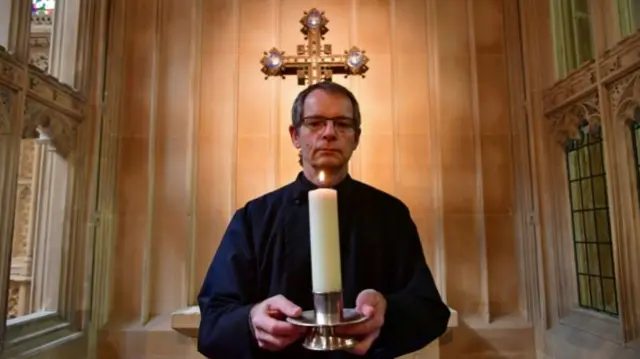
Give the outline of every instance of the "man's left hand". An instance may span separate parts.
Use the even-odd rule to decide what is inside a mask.
[[[375,290],[368,289],[361,292],[356,299],[356,309],[369,319],[361,323],[336,328],[338,335],[345,335],[354,336],[360,339],[359,343],[354,347],[347,351],[357,355],[365,355],[374,342],[378,337],[383,326],[387,303],[383,295]]]

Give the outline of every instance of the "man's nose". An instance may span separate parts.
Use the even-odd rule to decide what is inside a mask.
[[[334,122],[330,120],[329,120],[325,122],[325,126],[322,133],[323,137],[335,137],[336,135],[336,129],[334,125]]]

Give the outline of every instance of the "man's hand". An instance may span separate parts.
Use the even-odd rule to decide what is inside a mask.
[[[282,320],[286,317],[296,317],[302,314],[302,309],[281,295],[277,295],[266,300],[256,305],[251,309],[250,316],[251,323],[253,327],[254,334],[260,348],[271,351],[278,351],[283,349],[303,336],[306,332],[306,328],[297,326]]]
[[[355,347],[348,350],[350,352],[357,355],[365,355],[373,343],[379,337],[380,330],[383,326],[387,303],[383,295],[373,289],[368,289],[361,292],[356,299],[356,309],[366,316],[368,319],[361,323],[336,328],[339,335],[351,335],[362,339]]]

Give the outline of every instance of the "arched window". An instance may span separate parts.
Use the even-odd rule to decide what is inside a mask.
[[[19,163],[11,262],[11,270],[8,299],[8,324],[13,323],[13,319],[36,313],[57,309],[61,281],[62,251],[68,218],[68,195],[70,183],[68,179],[69,163],[52,144],[47,133],[38,128],[34,136],[24,135],[21,141]],[[29,62],[44,72],[72,86],[75,79],[79,0],[31,0],[31,22],[29,32]],[[27,106],[28,116],[38,117],[40,111],[49,111],[40,106]],[[51,121],[58,121],[58,117],[46,116]]]

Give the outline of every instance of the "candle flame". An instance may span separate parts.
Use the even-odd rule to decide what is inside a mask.
[[[320,183],[324,183],[325,180],[325,176],[323,171],[320,171],[318,178],[318,179]]]

